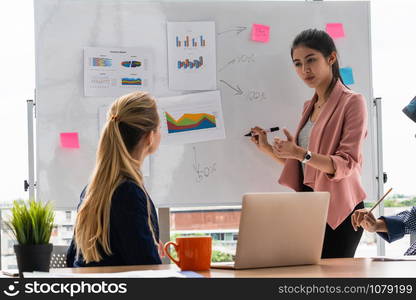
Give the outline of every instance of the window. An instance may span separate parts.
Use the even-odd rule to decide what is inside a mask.
[[[171,209],[170,219],[171,229],[171,240],[174,241],[176,237],[182,236],[203,235],[210,235],[213,240],[213,262],[232,261],[235,254],[236,246],[236,236],[238,235],[238,231],[241,207],[239,206],[229,206],[227,207],[205,207],[197,209],[193,208],[175,208]]]
[[[66,216],[66,220],[69,221],[71,221],[71,217],[72,213],[71,211],[65,211]]]

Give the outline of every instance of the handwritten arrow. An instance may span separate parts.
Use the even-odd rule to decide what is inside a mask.
[[[243,26],[237,26],[233,29],[231,29],[218,33],[218,35],[221,35],[225,33],[232,32],[236,32],[236,35],[239,35],[242,31],[247,30],[247,27]]]
[[[234,58],[221,68],[220,69],[218,72],[220,72],[230,65],[236,62],[236,59]]]
[[[243,92],[239,86],[237,84],[236,88],[230,85],[230,84],[223,80],[220,80],[220,82],[224,83],[226,85],[230,88],[234,90],[235,91],[236,91],[235,95],[242,95],[243,93]]]

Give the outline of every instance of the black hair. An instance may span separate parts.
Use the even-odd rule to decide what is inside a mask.
[[[319,51],[326,59],[333,52],[337,53],[337,49],[333,40],[325,31],[316,29],[307,29],[298,34],[295,38],[292,44],[291,49],[291,56],[293,60],[293,53],[295,48],[302,46]],[[343,81],[340,72],[338,57],[332,67],[332,71],[333,77],[331,83],[330,83],[326,92],[327,96],[331,92],[335,85],[338,79],[348,88]]]

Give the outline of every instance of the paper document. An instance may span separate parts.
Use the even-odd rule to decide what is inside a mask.
[[[160,117],[162,124],[162,136],[161,143],[165,145],[174,144],[178,144],[193,143],[221,139],[225,139],[225,133],[220,91],[210,91],[212,92],[196,93],[178,96],[158,98],[158,106]]]
[[[372,260],[375,261],[416,261],[416,256],[404,256],[390,257],[382,256],[378,256],[376,257],[372,257]]]
[[[169,77],[169,88],[175,90],[216,90],[216,57],[215,34],[215,22],[167,22]]]
[[[334,39],[342,38],[345,37],[343,23],[328,23],[326,26],[326,32]]]
[[[351,85],[355,83],[354,79],[353,72],[352,68],[348,67],[344,67],[346,68],[340,68],[340,74],[343,81],[346,85]]]
[[[109,48],[87,47],[84,50],[84,90],[85,96],[102,96],[107,97],[120,96],[134,91],[143,90],[147,91],[152,90],[153,84],[153,50],[145,48]]]
[[[251,38],[253,41],[266,43],[269,41],[269,37],[270,27],[266,25],[258,24],[253,24],[252,27]]]
[[[6,269],[2,270],[2,271],[0,275],[0,278],[4,278],[17,277],[19,276],[19,273],[17,269]]]
[[[173,277],[180,278],[184,278],[188,277],[180,272],[172,270],[146,270],[144,271],[130,271],[126,272],[104,273],[83,273],[61,272],[57,273],[45,272],[23,272],[24,278],[169,278]]]

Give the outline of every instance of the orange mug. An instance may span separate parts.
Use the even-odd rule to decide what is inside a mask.
[[[211,265],[212,245],[212,238],[209,236],[199,236],[195,237],[176,237],[176,243],[171,241],[166,243],[164,247],[165,252],[170,259],[183,271],[187,270],[198,271],[209,270]],[[174,259],[171,255],[169,251],[169,247],[170,245],[174,246],[178,256],[178,260]]]

